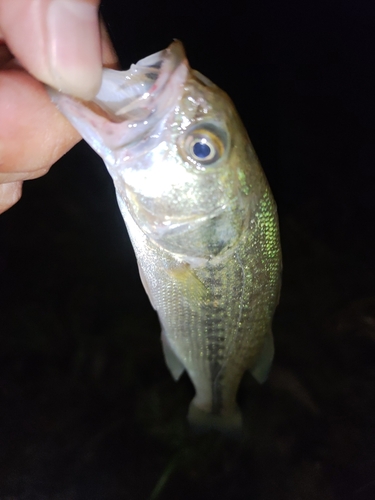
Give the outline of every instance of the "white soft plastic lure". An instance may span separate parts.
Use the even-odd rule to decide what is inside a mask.
[[[260,383],[266,379],[273,356],[272,319],[279,295],[281,268],[281,258],[276,207],[266,179],[244,128],[228,96],[204,76],[190,68],[181,43],[176,40],[165,50],[139,61],[127,71],[104,69],[101,89],[92,102],[81,102],[51,89],[51,98],[84,138],[103,159],[114,181],[120,209],[126,223],[137,258],[142,281],[153,306],[158,312],[162,328],[162,342],[167,365],[176,381],[186,369],[197,392],[189,409],[189,419],[193,424],[228,430],[238,428],[242,422],[236,403],[236,395],[241,379],[247,368]]]

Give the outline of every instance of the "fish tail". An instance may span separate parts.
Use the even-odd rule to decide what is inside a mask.
[[[199,408],[192,402],[190,405],[188,415],[188,420],[191,427],[196,433],[204,433],[213,430],[219,431],[221,433],[231,437],[239,437],[242,432],[242,417],[238,407],[232,412],[226,415],[220,414],[213,414],[205,411]]]

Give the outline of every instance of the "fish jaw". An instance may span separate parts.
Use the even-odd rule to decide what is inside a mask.
[[[81,135],[102,158],[106,164],[112,177],[117,177],[119,168],[123,172],[126,161],[134,158],[153,148],[159,142],[168,111],[176,106],[183,92],[183,86],[189,72],[188,62],[181,42],[175,40],[168,48],[141,60],[126,71],[115,71],[104,67],[101,88],[93,101],[87,102],[76,99],[51,88],[47,89],[52,100]]]

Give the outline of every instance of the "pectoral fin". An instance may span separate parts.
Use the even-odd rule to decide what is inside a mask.
[[[206,302],[209,296],[209,291],[204,284],[198,277],[196,273],[188,263],[182,263],[174,268],[168,269],[167,273],[173,281],[184,287],[186,297],[189,302],[191,308],[201,307],[201,304]]]
[[[259,383],[263,383],[267,380],[272,363],[274,355],[274,345],[273,336],[271,331],[266,337],[261,351],[258,358],[256,362],[250,369],[252,375]]]
[[[163,331],[161,336],[164,355],[166,364],[172,375],[172,376],[176,382],[179,379],[185,369],[182,363],[173,351]]]

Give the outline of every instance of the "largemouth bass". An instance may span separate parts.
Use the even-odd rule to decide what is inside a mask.
[[[83,102],[50,90],[53,100],[82,136],[103,159],[113,179],[120,209],[126,224],[137,258],[141,279],[162,326],[162,344],[167,365],[176,381],[186,369],[197,392],[189,408],[189,421],[199,426],[233,430],[241,425],[241,417],[236,402],[238,386],[247,368],[260,383],[266,379],[273,357],[272,317],[280,294],[281,256],[276,207],[267,181],[245,130],[228,96],[208,79],[190,68],[181,43],[176,40],[165,50],[141,60],[127,71],[104,69],[101,89],[93,101]]]

